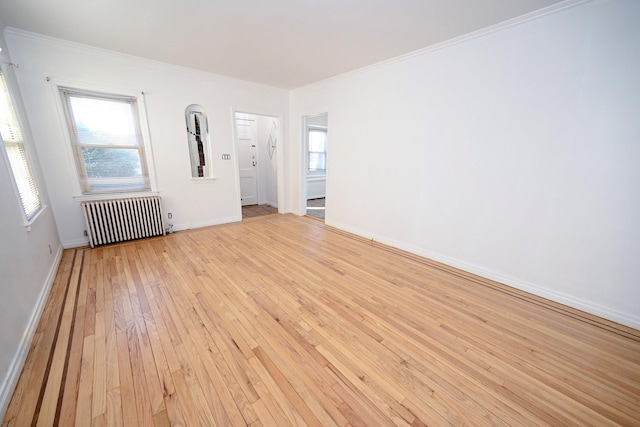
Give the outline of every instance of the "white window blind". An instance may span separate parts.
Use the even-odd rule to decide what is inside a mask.
[[[32,220],[42,207],[36,182],[32,171],[24,144],[23,136],[9,92],[4,74],[0,72],[0,133],[5,148],[20,200],[27,221]]]
[[[135,97],[106,94],[61,87],[60,91],[74,151],[81,186],[84,194],[145,191],[150,190],[150,181],[145,156],[137,109],[137,101]]]
[[[319,128],[310,128],[308,130],[308,171],[316,173],[326,173],[326,150],[327,130]]]

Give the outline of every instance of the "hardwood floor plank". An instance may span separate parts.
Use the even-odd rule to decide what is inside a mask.
[[[310,426],[321,426],[323,425],[296,390],[288,381],[277,366],[264,351],[261,347],[256,347],[254,350],[255,355],[271,376],[279,387],[287,397],[287,398],[292,404],[296,411],[303,419],[306,424]]]
[[[181,370],[172,373],[173,381],[176,387],[176,393],[170,396],[176,399],[177,405],[179,406],[181,414],[184,416],[184,424],[180,425],[191,426],[201,425],[198,420],[198,415],[196,407],[196,402],[192,400],[191,394],[183,371]]]
[[[131,298],[132,308],[134,314],[138,347],[140,351],[139,355],[141,368],[140,374],[144,377],[149,398],[151,413],[154,415],[165,410],[163,394],[158,372],[158,367],[162,366],[156,364],[148,332],[148,326],[152,321],[150,309],[143,289],[137,289],[141,291]],[[144,306],[148,314],[142,314],[143,309],[142,306]]]
[[[115,303],[119,294],[117,276],[114,277],[115,265],[111,256],[107,256],[103,265],[104,271],[104,315],[105,353],[106,385],[107,395],[111,390],[118,389],[117,395],[119,396],[120,378],[119,380],[116,328],[116,312]]]
[[[93,389],[94,367],[94,357],[95,335],[85,336],[83,350],[81,365],[81,374],[77,401],[75,421],[75,425],[80,426],[82,425],[87,426],[91,425],[92,419],[91,405]],[[51,424],[42,424],[46,426]]]
[[[260,402],[269,413],[268,418],[261,415],[263,411],[259,408],[255,408],[260,420],[263,421],[272,419],[273,421],[272,425],[277,426],[282,426],[295,425],[284,413],[276,399],[265,384],[260,381],[253,384],[260,397],[260,399],[255,403]]]
[[[178,333],[172,332],[171,328],[167,326],[167,322],[172,323],[167,311],[164,307],[164,303],[161,297],[161,291],[157,292],[158,297],[154,297],[150,302],[150,308],[154,321],[154,326],[157,331],[157,337],[161,345],[169,372],[174,372],[180,369],[180,364],[175,353],[174,343],[177,341],[171,339],[172,335]],[[172,382],[165,372],[162,377],[167,379],[162,382],[165,396],[173,392],[173,387]],[[154,351],[154,357],[161,358],[161,351]],[[159,365],[160,372],[164,368],[161,361]],[[152,343],[156,342],[152,339]]]
[[[432,378],[428,381],[423,381],[410,370],[406,361],[380,344],[377,340],[367,334],[350,332],[351,325],[340,317],[330,312],[326,316],[320,313],[317,314],[320,318],[323,325],[329,325],[328,319],[332,318],[335,325],[332,335],[337,338],[342,346],[354,354],[362,355],[369,354],[374,356],[361,359],[365,364],[373,366],[377,372],[389,372],[389,377],[378,380],[387,382],[394,381],[399,385],[402,394],[410,396],[421,401],[421,405],[427,405],[454,424],[460,424],[467,423],[476,425],[482,421],[483,409],[460,393],[456,393],[442,382],[436,384]],[[475,407],[473,411],[468,412],[469,419],[462,418],[448,405],[453,401],[457,401],[457,406],[464,401],[467,406]]]
[[[96,248],[65,251],[24,368],[2,426],[42,425],[113,426],[191,425],[234,426],[375,426],[470,425],[476,426],[635,425],[640,418],[640,332],[477,276],[325,226],[319,222],[291,216],[274,215],[249,221],[175,233],[168,236]]]
[[[138,422],[140,426],[148,426],[152,425],[153,409],[151,401],[152,395],[149,391],[147,383],[144,360],[141,351],[141,346],[138,333],[138,325],[134,322],[126,333],[128,345],[129,361],[131,368],[132,378],[135,400],[135,405],[138,416]],[[155,395],[161,392],[157,389]]]
[[[166,410],[165,410],[158,413],[153,416],[154,427],[169,427],[171,426],[171,422],[169,418]]]
[[[45,389],[40,408],[36,425],[41,426],[47,426],[51,425],[55,422],[61,388],[63,387],[64,376],[66,368],[66,360],[68,355],[73,328],[74,316],[76,312],[77,292],[83,274],[82,261],[84,255],[84,251],[80,251],[79,260],[74,266],[69,282],[63,309],[58,328],[55,345],[52,351],[53,355],[47,376]]]
[[[265,403],[263,399],[258,399],[253,405],[255,411],[258,416],[258,421],[263,425],[271,425],[275,426],[284,424],[278,424],[273,417],[271,413],[267,408]],[[256,425],[255,421],[252,425]]]
[[[272,341],[262,340],[260,348],[269,353],[272,362],[279,366],[280,371],[289,383],[303,399],[305,403],[322,423],[324,425],[344,425],[347,421],[338,409],[339,404],[342,403],[339,397],[330,387],[331,384],[327,384],[323,381],[324,373],[322,370],[316,371],[312,365],[308,365],[305,361],[305,357],[290,347],[285,346],[285,351],[276,351],[270,343]],[[304,375],[310,371],[314,371],[314,375]],[[305,372],[299,366],[308,366]]]
[[[73,333],[69,355],[67,362],[67,369],[61,405],[58,416],[58,421],[60,425],[68,426],[74,424],[80,381],[82,357],[84,341],[84,336],[85,304],[77,306]]]
[[[94,373],[93,386],[94,390],[92,398],[92,414],[94,418],[98,416],[103,415],[106,411],[106,395],[107,391],[106,376],[106,337],[104,331],[104,312],[96,312],[96,327],[94,355]]]
[[[271,375],[257,357],[253,357],[249,361],[260,379],[261,383],[269,392],[278,405],[278,409],[274,409],[274,411],[280,410],[283,413],[287,420],[288,421],[282,425],[305,426],[306,424],[291,401],[279,386]],[[260,389],[260,385],[256,385],[256,389]]]
[[[139,425],[138,420],[138,415],[136,407],[136,397],[133,383],[133,379],[131,365],[129,358],[129,350],[128,339],[126,330],[120,330],[116,332],[116,339],[118,351],[118,368],[120,383],[120,393],[122,408],[122,418],[125,426],[135,426]],[[119,300],[116,309],[121,308],[122,304]]]
[[[189,390],[193,409],[194,409],[200,425],[215,425],[215,418],[212,411],[212,407],[216,405],[211,400],[211,395],[204,392],[197,374],[199,370],[199,361],[197,357],[193,359],[189,356],[194,352],[186,348],[192,346],[192,343],[186,341],[178,348],[178,353],[182,355],[184,368],[181,372],[184,374],[185,380]],[[200,377],[207,387],[207,377]]]
[[[37,329],[24,367],[3,421],[3,425],[30,425],[38,408],[39,398],[48,374],[48,367],[55,343],[56,332],[58,323],[63,307],[65,295],[75,262],[77,253],[73,250],[64,252],[61,261],[50,295],[43,311],[42,317]]]
[[[229,418],[230,425],[235,426],[242,426],[248,423],[240,408],[245,404],[245,400],[236,401],[232,390],[226,386],[225,380],[215,361],[210,355],[205,353],[205,356],[200,359],[202,363],[213,388],[210,393],[217,395],[224,412],[216,412],[215,418]],[[208,400],[215,411],[218,404],[218,400]],[[247,420],[255,419],[253,411],[247,414]]]
[[[196,397],[200,399],[199,406],[202,406],[201,414],[211,414],[209,421],[216,425],[233,425],[227,413],[227,407],[231,411],[235,417],[235,425],[243,425],[238,421],[242,420],[241,415],[238,411],[234,411],[235,405],[231,402],[231,408],[225,405],[219,394],[224,390],[217,389],[211,378],[202,358],[198,357],[197,352],[186,350],[189,351],[189,359],[193,361],[193,382],[197,381],[198,385],[201,389]],[[190,392],[194,392],[193,386]],[[215,369],[213,366],[209,369]]]
[[[336,369],[332,365],[328,365],[325,370],[341,379],[331,386],[343,400],[339,407],[351,424],[355,425],[361,422],[368,426],[373,425],[383,426],[388,425],[392,425],[390,421],[382,411],[361,393],[347,380],[342,376],[338,377],[337,373],[332,369]]]
[[[110,427],[122,426],[124,425],[122,411],[122,402],[120,392],[120,388],[116,387],[108,390],[107,395],[106,402],[107,402],[105,415],[106,421],[106,425]]]

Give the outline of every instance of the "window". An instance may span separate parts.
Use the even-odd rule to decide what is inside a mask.
[[[320,174],[326,173],[326,152],[327,132],[326,128],[314,127],[308,127],[308,169],[309,173]]]
[[[4,74],[0,72],[0,133],[10,167],[25,217],[28,223],[33,220],[42,208],[42,204],[39,195],[38,189],[24,144],[23,135],[9,92]]]
[[[83,194],[147,191],[151,190],[141,131],[136,97],[105,94],[62,87],[60,89],[72,144],[74,151],[79,178]]]

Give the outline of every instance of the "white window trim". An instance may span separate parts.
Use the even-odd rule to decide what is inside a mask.
[[[38,189],[38,195],[40,203],[40,209],[30,218],[28,218],[22,205],[22,201],[8,155],[3,141],[0,140],[0,150],[16,199],[18,208],[23,220],[23,225],[28,233],[48,207],[42,195],[42,191],[43,187],[41,178],[34,164],[36,158],[32,144],[32,137],[29,126],[25,126],[25,121],[26,113],[20,98],[15,96],[15,88],[18,87],[13,70],[12,64],[1,64],[0,68],[7,84],[9,94],[23,138],[23,146],[29,161],[30,171]]]
[[[200,184],[207,183],[215,182],[217,179],[217,177],[213,176],[209,176],[211,177],[192,177],[191,180],[192,183]]]
[[[141,191],[137,192],[128,192],[106,193],[86,194],[73,196],[73,200],[78,202],[91,201],[108,200],[131,198],[143,197],[156,196],[160,195],[160,191]]]
[[[85,201],[126,198],[131,197],[141,197],[159,194],[158,190],[154,158],[148,120],[145,97],[143,91],[128,88],[105,86],[93,83],[66,80],[47,77],[47,80],[50,84],[51,93],[55,100],[56,112],[66,143],[64,148],[69,168],[74,171],[73,188],[73,199],[78,202]],[[78,166],[74,156],[72,139],[67,124],[62,98],[59,91],[59,87],[67,87],[84,91],[135,97],[137,106],[142,138],[148,170],[150,190],[137,192],[111,192],[91,194],[84,194],[80,185]]]

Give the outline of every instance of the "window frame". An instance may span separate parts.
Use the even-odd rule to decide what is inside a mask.
[[[86,195],[91,195],[130,192],[136,193],[150,191],[151,187],[141,128],[136,97],[91,91],[67,87],[58,87],[59,93],[63,100],[63,106],[77,170],[82,193]],[[132,117],[137,145],[88,144],[80,142],[77,132],[77,124],[71,102],[72,97],[110,101],[114,101],[129,105],[133,114]],[[83,150],[86,148],[92,148],[108,150],[114,150],[123,149],[136,150],[139,158],[144,188],[136,190],[126,188],[102,190],[91,189],[91,179],[88,175]]]
[[[314,125],[306,125],[306,139],[307,143],[306,162],[307,176],[326,176],[327,145],[328,133],[328,128],[324,126]],[[312,131],[321,132],[325,133],[325,150],[321,152],[319,151],[311,151],[310,142],[310,135]],[[324,156],[325,162],[325,169],[315,170],[314,171],[310,170],[310,163],[312,153],[322,153]]]
[[[26,172],[35,190],[35,196],[37,200],[37,209],[30,214],[26,212],[26,207],[20,191],[16,176],[7,151],[7,144],[0,134],[1,155],[6,166],[7,172],[17,200],[19,208],[23,221],[23,226],[30,232],[31,226],[35,223],[47,207],[41,191],[42,188],[40,176],[34,166],[34,160],[36,157],[32,145],[32,137],[30,132],[30,128],[26,126],[27,120],[27,116],[22,104],[21,99],[17,94],[17,86],[11,64],[3,64],[0,67],[0,72],[7,88],[8,98],[20,131],[22,138],[20,142],[9,142],[12,144],[19,144],[24,153]]]
[[[54,80],[52,88],[57,100],[58,112],[63,130],[67,140],[66,149],[75,174],[74,185],[76,194],[73,198],[77,202],[87,201],[158,195],[152,148],[146,111],[145,92],[135,90],[100,86],[60,80]],[[110,146],[105,148],[136,148],[142,155],[140,159],[143,176],[146,172],[145,189],[135,190],[130,189],[97,191],[88,191],[88,183],[85,184],[86,178],[86,170],[79,151],[83,145],[78,143],[74,134],[75,122],[70,122],[71,118],[69,113],[68,96],[63,94],[63,90],[90,97],[116,100],[129,99],[134,100],[134,118],[137,124],[138,146],[128,146],[124,147],[116,146]],[[88,145],[92,147],[102,147],[99,145]]]

